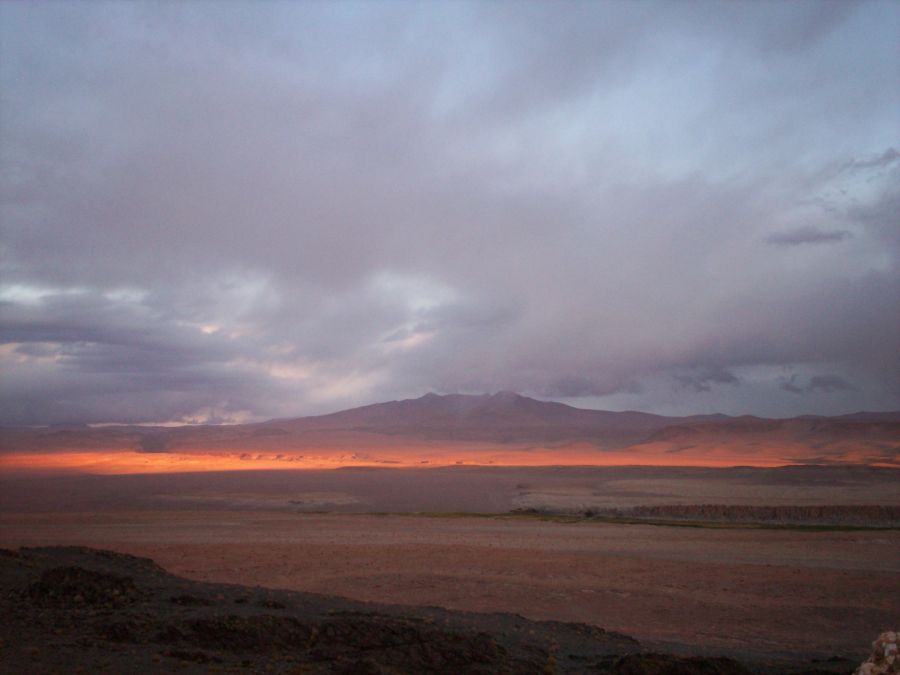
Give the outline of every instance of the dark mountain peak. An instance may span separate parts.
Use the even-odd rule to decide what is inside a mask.
[[[543,405],[553,405],[553,403],[541,401],[527,397],[511,391],[505,390],[501,390],[488,397],[491,403],[497,406],[503,406],[512,407],[532,404]]]
[[[498,400],[515,400],[529,398],[512,391],[506,390],[501,390],[492,395],[491,398]]]
[[[391,402],[386,405],[402,405],[408,408],[426,408],[430,409],[445,408],[449,410],[462,410],[471,411],[508,405],[523,402],[531,402],[541,405],[555,405],[526,397],[511,391],[504,390],[491,394],[438,394],[434,392],[430,392],[418,398]]]
[[[445,394],[438,394],[434,392],[429,392],[416,399],[405,399],[409,401],[418,401],[429,402],[458,400],[485,401],[494,400],[499,401],[534,400],[509,390],[501,390],[492,394],[461,394],[457,393]]]

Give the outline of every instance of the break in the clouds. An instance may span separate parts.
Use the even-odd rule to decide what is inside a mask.
[[[899,6],[893,2],[287,3],[47,3],[0,3],[0,167],[2,174],[0,405],[3,423],[233,421],[306,414],[421,393],[513,390],[585,406],[678,413],[714,411],[781,415],[900,407],[900,91]]]
[[[810,377],[806,385],[802,386],[797,383],[797,375],[794,374],[782,381],[781,388],[786,391],[797,394],[807,394],[812,392],[821,391],[828,393],[833,392],[852,391],[856,389],[843,378],[837,375],[830,374],[824,375],[817,375]]]

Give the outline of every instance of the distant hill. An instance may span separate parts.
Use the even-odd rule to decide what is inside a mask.
[[[605,440],[609,442],[632,441],[674,424],[702,423],[728,419],[725,415],[703,415],[677,418],[632,411],[616,412],[581,409],[560,403],[541,401],[507,391],[494,394],[476,395],[451,394],[447,395],[427,394],[419,398],[379,403],[326,415],[270,422],[264,425],[293,430],[346,430],[393,434],[417,433],[435,439],[456,439],[501,441]]]
[[[508,391],[485,395],[427,394],[419,398],[379,403],[323,415],[228,426],[151,427],[130,426],[0,429],[0,462],[12,466],[8,453],[141,453],[140,466],[160,465],[166,455],[228,456],[248,469],[250,460],[276,466],[289,461],[295,466],[346,466],[358,463],[401,465],[479,463],[520,464],[630,464],[716,466],[849,463],[900,467],[900,412],[860,413],[832,417],[804,416],[786,419],[769,419],[752,416],[732,417],[720,414],[671,417],[633,411],[617,412],[581,409],[555,402],[540,401]],[[177,466],[207,466],[199,458]],[[24,466],[33,460],[15,460]]]

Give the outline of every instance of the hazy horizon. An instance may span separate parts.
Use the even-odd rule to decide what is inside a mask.
[[[505,390],[588,409],[635,410],[668,415],[716,413],[781,417],[900,410],[900,48],[900,4],[885,1],[841,2],[302,3],[20,2],[0,2],[0,424],[245,422],[319,414],[436,391],[470,393]]]

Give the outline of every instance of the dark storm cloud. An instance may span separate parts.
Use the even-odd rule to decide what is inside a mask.
[[[0,299],[3,421],[21,423],[255,419],[328,411],[342,406],[438,391],[516,390],[577,403],[682,412],[828,412],[897,407],[900,375],[900,183],[897,57],[891,46],[898,9],[887,2],[464,4],[341,3],[5,3],[0,5]],[[779,385],[793,371],[802,372],[803,405]],[[855,384],[841,390],[828,376]]]

